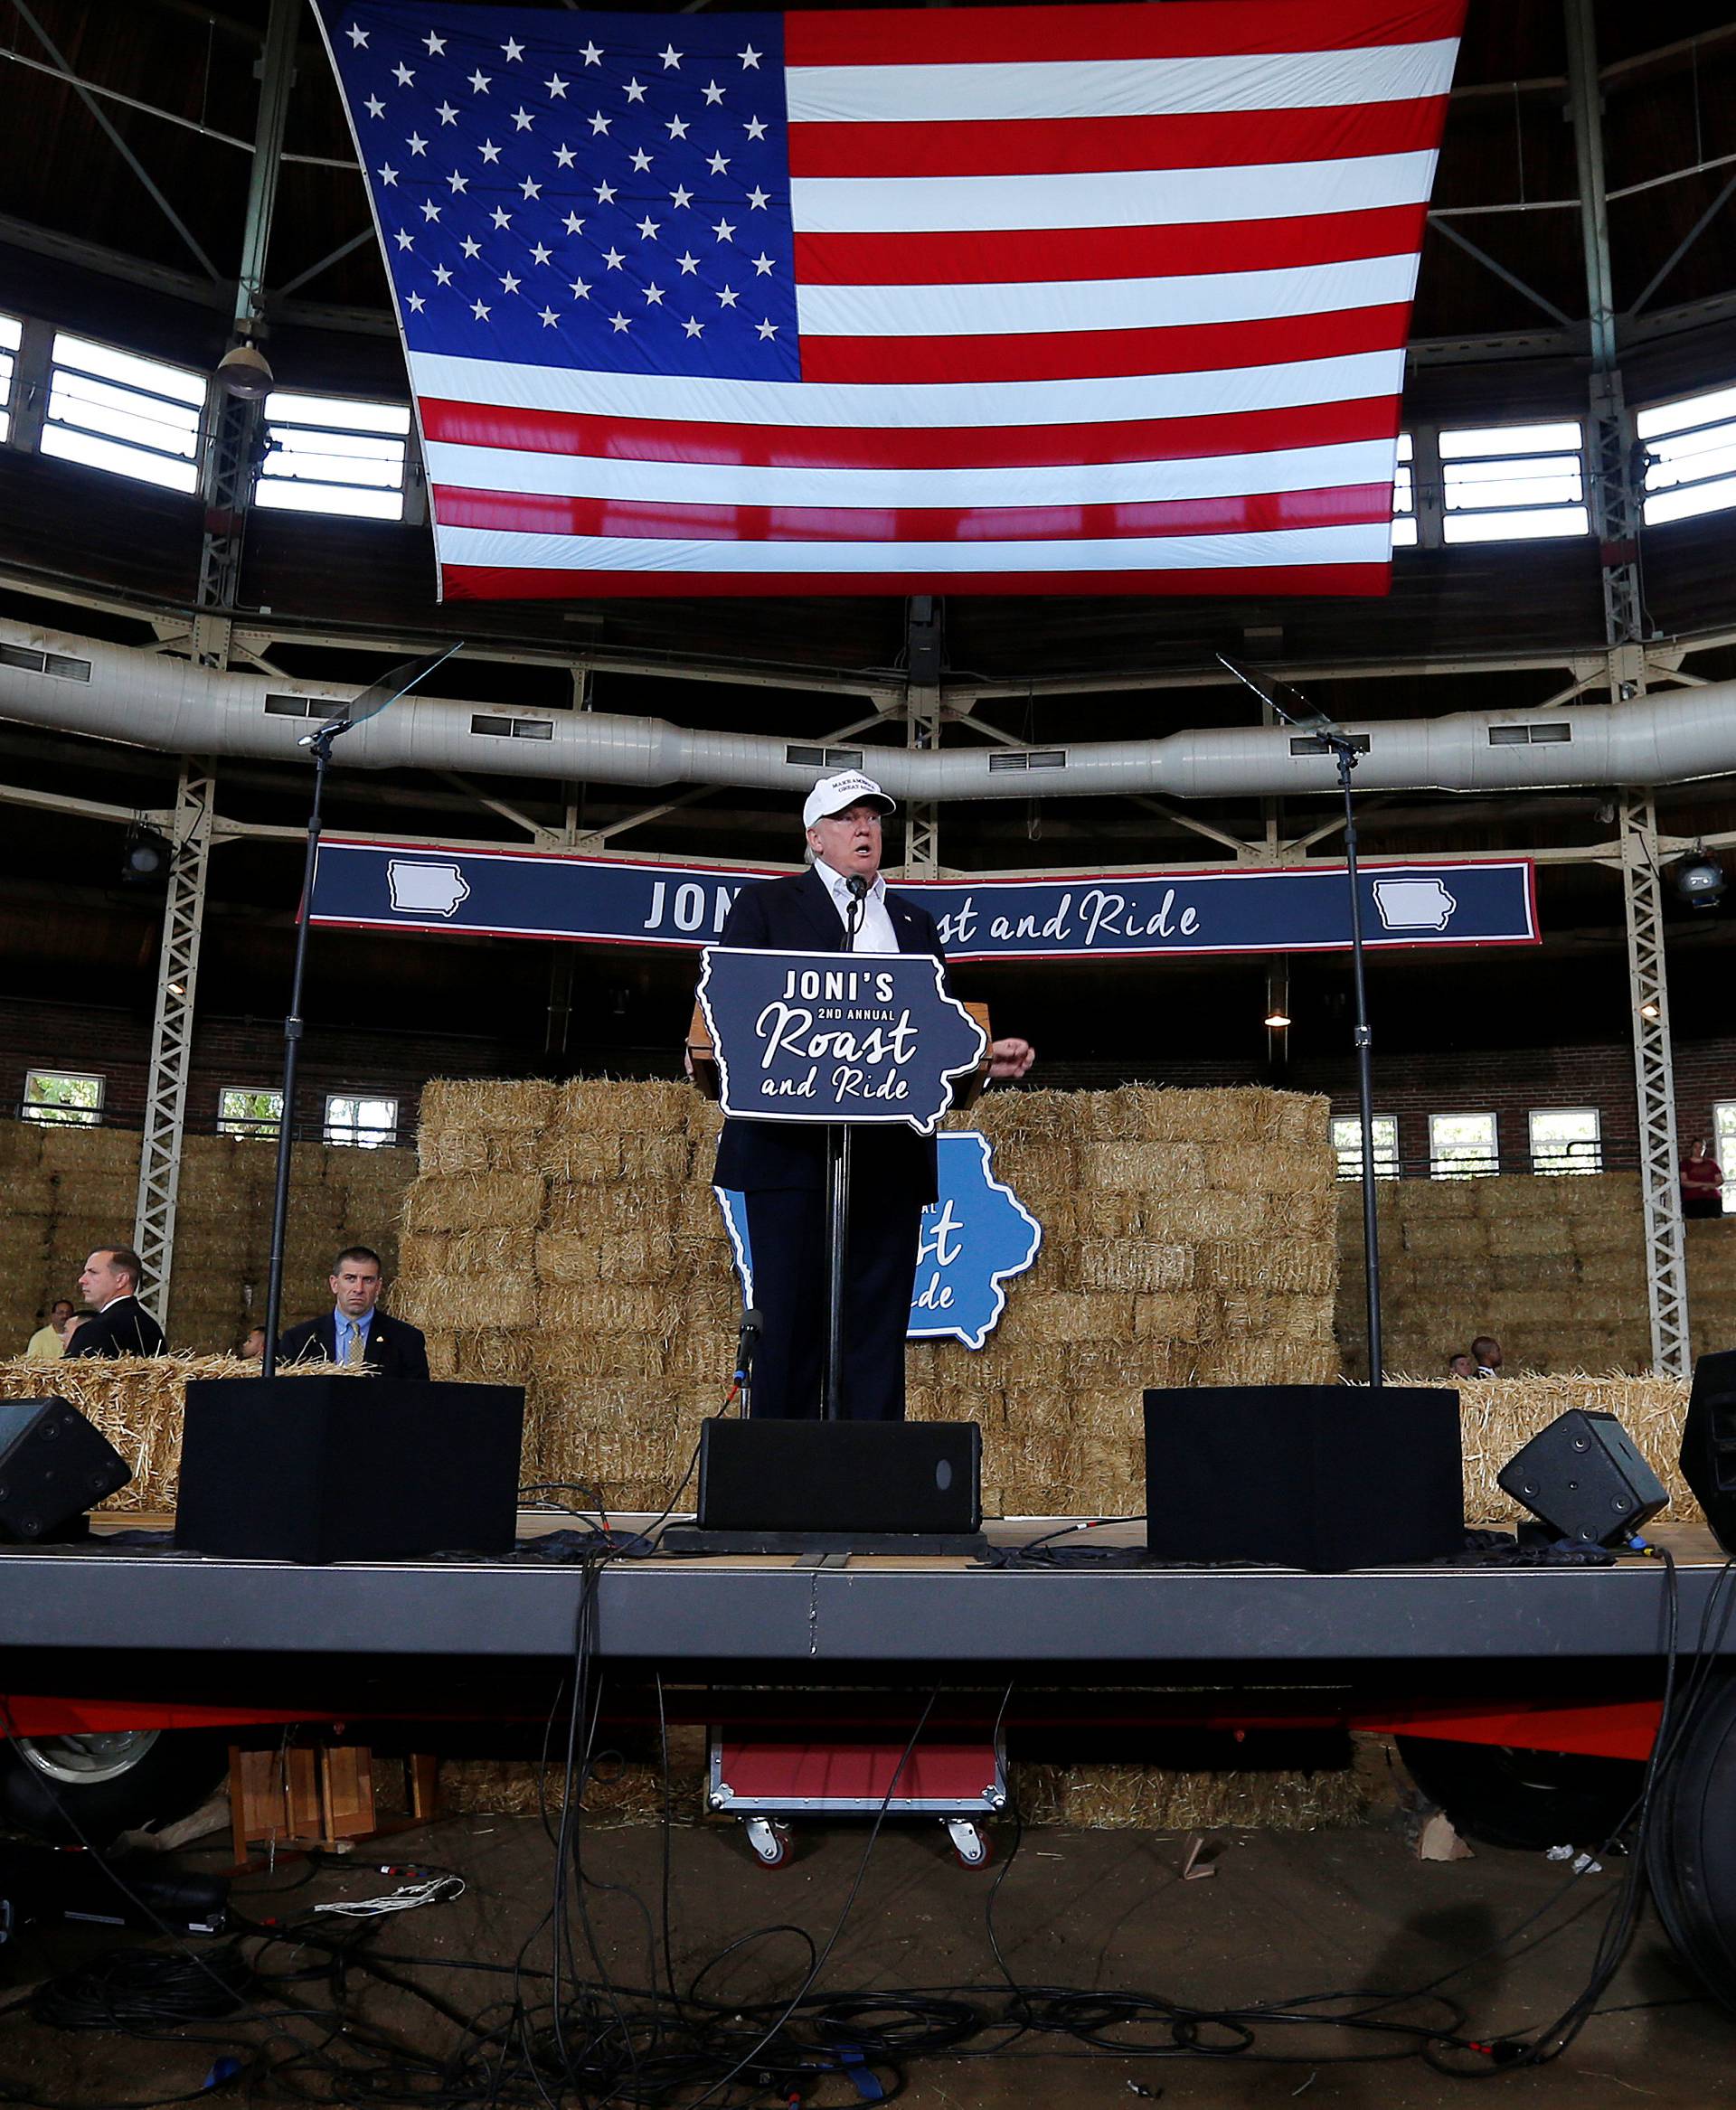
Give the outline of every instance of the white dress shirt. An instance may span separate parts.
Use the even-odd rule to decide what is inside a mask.
[[[862,911],[855,936],[854,949],[858,952],[891,953],[899,951],[897,937],[885,903],[886,890],[883,877],[877,873],[862,902]],[[841,919],[847,929],[854,901],[845,875],[821,862],[815,867],[828,888]]]

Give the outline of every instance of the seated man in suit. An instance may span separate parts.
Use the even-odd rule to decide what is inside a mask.
[[[789,1122],[726,1121],[716,1158],[715,1184],[744,1192],[762,1331],[754,1371],[752,1412],[756,1417],[799,1418],[817,1415],[828,1303],[825,1129]],[[873,780],[854,770],[824,778],[808,794],[802,818],[811,862],[804,873],[742,886],[720,936],[723,947],[871,952],[929,952],[944,958],[934,918],[917,900],[889,891],[881,875],[882,820],[894,805]],[[842,1411],[847,1418],[900,1420],[904,1416],[904,1357],[922,1207],[936,1198],[936,1144],[904,1126],[861,1129],[854,1142],[848,1226]],[[991,1076],[1010,1080],[1024,1077],[1034,1059],[1028,1041],[1009,1037],[992,1045]]]
[[[418,1329],[397,1318],[379,1314],[375,1306],[384,1283],[378,1253],[356,1245],[337,1254],[329,1281],[335,1302],[333,1311],[287,1331],[278,1342],[278,1362],[364,1362],[388,1378],[428,1380],[429,1374],[424,1336]]]
[[[79,1279],[81,1294],[93,1311],[67,1339],[64,1360],[161,1355],[167,1346],[162,1328],[137,1297],[144,1267],[138,1254],[128,1246],[110,1246],[91,1251]]]

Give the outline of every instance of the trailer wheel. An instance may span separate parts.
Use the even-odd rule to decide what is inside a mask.
[[[1661,1782],[1647,1842],[1647,1871],[1658,1913],[1678,1952],[1714,1998],[1736,2012],[1736,1678],[1725,1672],[1711,1690],[1676,1760],[1668,1766]]]
[[[0,1739],[0,1818],[12,1827],[53,1842],[106,1846],[122,1831],[175,1819],[193,1810],[222,1776],[227,1761],[227,1742],[222,1736],[204,1731],[142,1729]]]
[[[1646,1773],[1643,1761],[1403,1736],[1395,1739],[1403,1762],[1422,1792],[1444,1810],[1458,1832],[1486,1844],[1538,1851],[1560,1843],[1595,1848],[1616,1831],[1637,1797]]]

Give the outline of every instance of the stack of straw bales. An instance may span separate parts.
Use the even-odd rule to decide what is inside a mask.
[[[1694,1220],[1684,1224],[1691,1343],[1694,1356],[1736,1348],[1736,1215],[1716,1220]],[[1640,1226],[1635,1225],[1636,1243],[1639,1242]]]
[[[0,1122],[0,1184],[7,1203],[0,1227],[0,1316],[8,1342],[21,1348],[36,1323],[35,1312],[59,1297],[79,1298],[78,1276],[91,1248],[101,1242],[130,1239],[135,1217],[140,1138],[126,1131],[99,1126],[21,1121]]]
[[[1555,1372],[1644,1368],[1650,1361],[1648,1310],[1637,1173],[1559,1176],[1508,1175],[1475,1179],[1382,1181],[1379,1187],[1384,1359],[1390,1370],[1445,1373],[1447,1357],[1482,1332],[1501,1339],[1508,1369]],[[1339,1336],[1350,1369],[1362,1375],[1366,1345],[1360,1184],[1339,1186]]]
[[[267,1295],[277,1144],[270,1139],[219,1135],[188,1137],[184,1147],[168,1325],[173,1346],[221,1353],[263,1318]],[[396,1267],[396,1221],[415,1163],[409,1150],[370,1150],[302,1143],[293,1146],[283,1300],[285,1325],[330,1308],[329,1274],[334,1255],[344,1244],[361,1242],[379,1250],[389,1280]]]
[[[912,1418],[976,1419],[985,1430],[985,1506],[1009,1513],[1114,1513],[1143,1506],[1142,1392],[1147,1385],[1331,1380],[1338,1370],[1332,1333],[1332,1172],[1324,1101],[1270,1091],[1189,1092],[1131,1088],[1105,1094],[991,1094],[970,1118],[995,1141],[997,1171],[1046,1226],[1036,1267],[1014,1283],[1001,1326],[980,1352],[949,1342],[915,1344],[909,1356]],[[660,1509],[685,1474],[702,1419],[724,1399],[740,1303],[722,1225],[709,1182],[718,1116],[684,1085],[584,1079],[567,1084],[435,1083],[423,1094],[420,1176],[407,1196],[397,1309],[428,1333],[436,1373],[523,1381],[528,1388],[526,1477],[590,1484],[614,1507]]]
[[[1143,1510],[1143,1390],[1151,1386],[1331,1381],[1339,1372],[1331,1322],[1334,1281],[1332,1164],[1325,1100],[1262,1089],[1194,1091],[1131,1087],[1113,1091],[989,1093],[959,1126],[976,1126],[994,1142],[995,1170],[1044,1226],[1044,1244],[1031,1272],[1012,1283],[1001,1323],[979,1352],[951,1342],[917,1344],[910,1352],[912,1418],[976,1419],[985,1430],[985,1508],[1005,1514],[1114,1513]]]
[[[186,1386],[189,1380],[257,1376],[259,1364],[227,1356],[168,1355],[160,1357],[74,1360],[47,1366],[21,1358],[0,1360],[0,1400],[61,1396],[90,1420],[126,1459],[134,1475],[129,1484],[100,1505],[102,1511],[129,1513],[172,1512],[175,1502]],[[366,1379],[367,1371],[344,1371],[338,1373]]]
[[[1467,1516],[1472,1522],[1514,1523],[1530,1516],[1497,1485],[1496,1474],[1530,1438],[1571,1408],[1608,1413],[1618,1418],[1669,1492],[1672,1499],[1660,1521],[1696,1521],[1703,1515],[1680,1472],[1679,1453],[1689,1394],[1688,1380],[1648,1376],[1525,1375],[1459,1384]],[[1440,1379],[1390,1380],[1394,1389],[1411,1384],[1439,1384]]]
[[[92,1248],[133,1238],[141,1140],[136,1133],[111,1127],[16,1121],[0,1123],[0,1181],[9,1205],[0,1226],[0,1325],[19,1347],[33,1328],[35,1310],[59,1296],[78,1297],[77,1277]],[[172,1347],[202,1354],[223,1352],[264,1315],[277,1145],[271,1141],[212,1135],[185,1138],[181,1163],[174,1265],[168,1296],[167,1329]],[[396,1265],[396,1226],[402,1193],[415,1171],[412,1153],[298,1144],[294,1154],[284,1301],[286,1323],[328,1307],[330,1260],[341,1245],[356,1240],[380,1249],[389,1277]]]

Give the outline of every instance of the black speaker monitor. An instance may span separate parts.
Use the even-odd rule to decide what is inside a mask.
[[[1696,1361],[1680,1455],[1681,1468],[1723,1551],[1736,1555],[1736,1350],[1700,1357]]]
[[[524,1397],[521,1387],[299,1374],[292,1377],[198,1380],[188,1383],[175,1531],[175,1546],[210,1555],[311,1562],[410,1559],[448,1551],[508,1553],[514,1545]]]
[[[715,1418],[703,1427],[697,1521],[703,1530],[807,1533],[972,1534],[980,1528],[980,1429],[976,1424]]]
[[[0,1541],[43,1540],[127,1484],[134,1475],[124,1459],[92,1424],[64,1399],[54,1397],[0,1402]]]
[[[1617,1418],[1605,1412],[1573,1408],[1563,1413],[1527,1442],[1497,1475],[1497,1484],[1563,1538],[1589,1547],[1624,1540],[1668,1503],[1668,1494]]]
[[[1281,1385],[1163,1389],[1146,1391],[1147,1547],[1156,1559],[1196,1563],[1266,1563],[1325,1571],[1431,1560],[1459,1551],[1465,1537],[1458,1394],[1445,1389]]]

